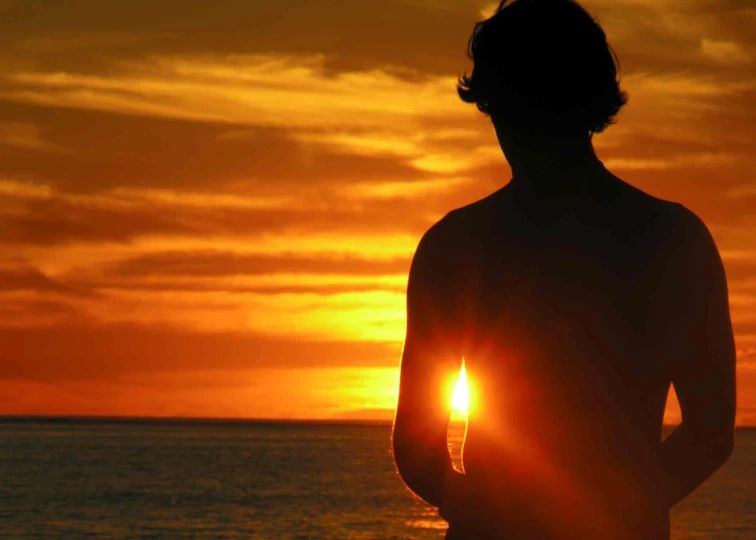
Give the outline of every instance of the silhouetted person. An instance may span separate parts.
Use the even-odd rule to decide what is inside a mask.
[[[669,539],[669,509],[689,494],[724,463],[733,450],[735,402],[734,348],[724,270],[710,233],[698,217],[679,204],[657,199],[623,182],[606,170],[593,151],[591,136],[607,127],[627,100],[619,88],[615,59],[600,26],[577,4],[569,0],[520,0],[500,5],[496,14],[476,26],[468,46],[475,66],[471,75],[460,78],[459,95],[490,116],[513,175],[508,185],[476,203],[452,211],[427,231],[418,247],[411,266],[407,296],[407,332],[401,367],[400,392],[393,434],[393,452],[399,472],[410,489],[439,510],[450,525],[446,538],[569,539]],[[473,393],[464,450],[465,475],[453,470],[447,446],[449,381],[459,372],[463,356]],[[670,384],[674,385],[682,408],[682,424],[662,443],[662,420]]]

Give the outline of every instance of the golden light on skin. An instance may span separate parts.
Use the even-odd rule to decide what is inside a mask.
[[[456,417],[467,418],[469,407],[469,387],[467,379],[465,366],[463,365],[461,369],[452,393],[451,403],[452,407],[452,416]]]

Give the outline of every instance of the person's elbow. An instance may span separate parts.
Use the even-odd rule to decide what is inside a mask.
[[[704,449],[707,458],[718,467],[724,464],[730,457],[733,453],[735,444],[734,428],[729,426],[715,429],[710,428],[696,430],[694,436],[697,441],[697,446]]]
[[[731,456],[734,450],[735,443],[733,430],[729,430],[726,432],[721,434],[709,440],[708,449],[708,454],[710,458],[720,466],[724,464]]]

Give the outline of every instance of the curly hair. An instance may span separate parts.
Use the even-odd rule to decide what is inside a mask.
[[[492,17],[476,24],[468,43],[468,55],[474,63],[472,74],[459,76],[457,88],[460,98],[467,103],[475,103],[480,111],[516,129],[533,131],[598,133],[614,122],[617,114],[627,101],[627,95],[619,87],[619,62],[598,22],[574,0],[502,0]]]

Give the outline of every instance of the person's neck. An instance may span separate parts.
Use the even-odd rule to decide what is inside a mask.
[[[564,174],[577,169],[600,167],[601,163],[596,154],[589,134],[575,135],[514,134],[504,140],[500,140],[503,151],[512,169],[513,177],[519,180],[534,181],[552,179],[559,182],[554,173]]]
[[[525,182],[551,179],[558,182],[557,178],[574,169],[597,168],[603,167],[594,150],[590,133],[551,133],[509,129],[506,124],[492,117],[494,128],[502,150],[512,169],[513,180]]]

